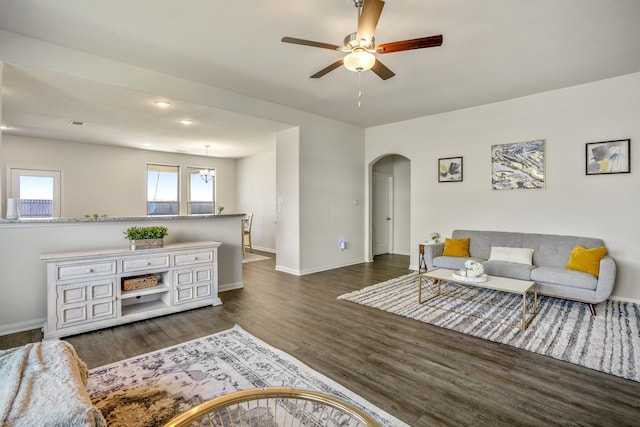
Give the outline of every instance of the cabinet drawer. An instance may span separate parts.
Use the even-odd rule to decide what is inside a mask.
[[[204,250],[202,251],[174,254],[174,266],[182,266],[194,264],[207,262],[209,263],[213,261],[213,250]]]
[[[116,260],[106,260],[106,261],[86,263],[60,264],[56,264],[56,276],[57,280],[65,280],[79,278],[83,278],[102,275],[115,274],[116,272]]]
[[[152,256],[137,258],[128,258],[121,261],[122,262],[121,271],[124,273],[149,270],[149,269],[168,268],[169,266],[169,255],[158,255],[156,256]]]

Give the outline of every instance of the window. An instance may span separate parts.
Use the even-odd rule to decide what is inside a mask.
[[[179,215],[179,167],[175,166],[152,164],[148,164],[147,169],[147,215]]]
[[[10,175],[11,197],[19,199],[19,218],[49,218],[61,216],[61,171],[51,170],[38,170],[11,168]]]
[[[206,183],[200,175],[200,170],[195,168],[188,168],[188,215],[205,214],[214,214],[215,190],[215,170],[212,170],[211,176]]]

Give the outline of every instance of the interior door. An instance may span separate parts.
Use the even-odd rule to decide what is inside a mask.
[[[373,246],[373,256],[392,252],[392,209],[392,188],[393,178],[391,174],[379,172],[373,172],[372,224],[373,224],[372,236]]]

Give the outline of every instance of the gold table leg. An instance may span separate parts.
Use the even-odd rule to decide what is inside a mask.
[[[523,293],[522,312],[521,331],[524,331],[537,315],[537,289],[534,283],[532,287],[533,293],[533,311],[531,319],[526,320],[526,311],[527,305],[526,303],[528,294],[532,291],[529,290]]]
[[[436,295],[424,300],[422,300],[422,288],[424,276],[420,275],[418,286],[419,286],[418,293],[418,304],[422,304],[440,295],[441,295],[441,281],[440,279],[428,278],[429,280],[433,280],[435,286],[436,284],[437,288],[437,292]]]

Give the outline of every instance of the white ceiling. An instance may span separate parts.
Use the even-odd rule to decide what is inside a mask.
[[[356,30],[356,9],[350,0],[267,0],[233,1],[187,0],[0,0],[0,28],[90,53],[366,127],[498,101],[640,71],[640,0],[387,0],[375,34],[378,43],[442,34],[445,40],[441,47],[379,55],[379,59],[397,75],[384,82],[371,72],[362,73],[363,106],[357,108],[358,74],[340,67],[319,80],[308,77],[341,57],[339,52],[279,42],[283,35],[339,45],[346,35]],[[26,123],[50,136],[53,119],[71,120],[90,92],[97,100],[108,94],[109,100],[82,109],[91,112],[81,135],[90,142],[111,143],[124,140],[136,145],[148,138],[164,150],[204,151],[205,143],[241,148],[249,140],[257,144],[227,157],[240,157],[273,140],[273,133],[288,127],[283,124],[251,119],[201,106],[176,102],[172,114],[189,116],[202,126],[197,131],[175,128],[174,116],[167,113],[162,122],[147,112],[154,95],[74,83],[58,75],[52,84],[44,73],[8,66],[3,83],[3,120]],[[52,111],[49,95],[60,96],[63,90],[67,102]],[[28,101],[5,94],[20,85]],[[30,93],[24,86],[32,84],[37,88]],[[110,117],[109,126],[97,126]],[[123,102],[127,109],[126,118],[122,113]]]

